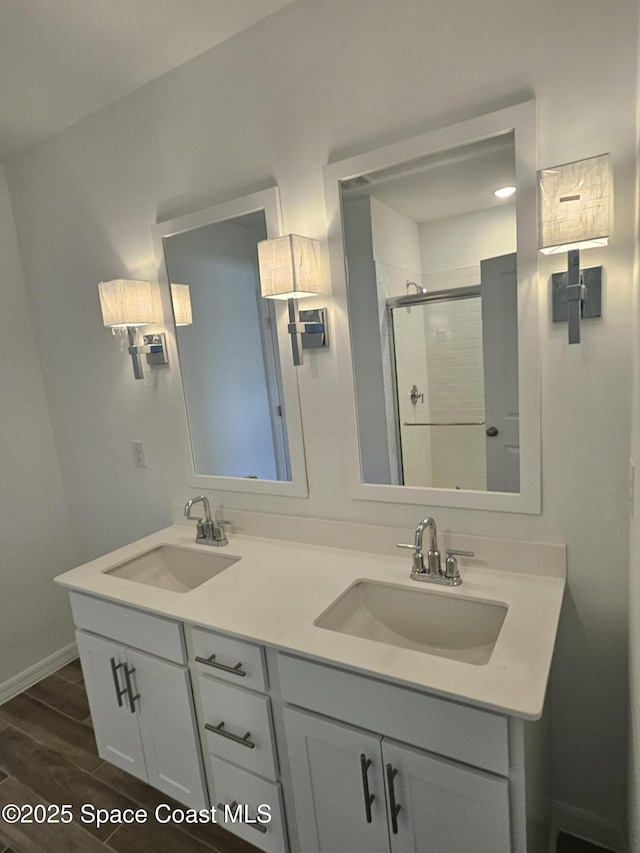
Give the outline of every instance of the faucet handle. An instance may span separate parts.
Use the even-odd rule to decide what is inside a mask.
[[[446,549],[445,576],[446,578],[451,580],[460,578],[460,576],[457,564],[457,556],[461,556],[470,557],[474,556],[474,552],[452,549]]]
[[[410,549],[413,551],[413,573],[421,574],[425,572],[423,552],[420,547],[414,544],[401,543],[397,543],[396,547]]]

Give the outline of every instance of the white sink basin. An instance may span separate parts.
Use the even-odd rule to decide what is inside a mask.
[[[220,573],[239,560],[240,558],[212,552],[211,546],[202,546],[202,551],[198,552],[185,548],[166,546],[160,546],[105,572],[105,574],[127,579],[139,583],[180,593],[189,592]]]
[[[486,664],[490,658],[507,613],[507,606],[499,602],[461,597],[457,590],[451,594],[444,594],[411,587],[362,580],[356,582],[313,623],[319,627],[391,645],[478,665]]]

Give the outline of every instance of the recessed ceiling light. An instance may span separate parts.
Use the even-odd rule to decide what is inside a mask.
[[[494,192],[494,195],[501,199],[505,199],[511,197],[516,191],[516,187],[511,186],[508,186],[498,189]]]

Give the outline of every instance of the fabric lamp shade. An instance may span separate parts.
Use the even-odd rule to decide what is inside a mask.
[[[296,235],[289,235],[281,237],[265,240],[258,243],[258,252],[261,292],[263,298],[282,299],[299,298],[318,294],[322,292],[322,285],[320,261],[320,243],[316,240]]]
[[[147,281],[118,279],[99,283],[99,294],[104,325],[108,327],[116,327],[139,326],[155,322],[151,289],[151,283]]]
[[[599,156],[539,171],[538,176],[539,193],[538,218],[539,250],[546,255],[576,249],[584,249],[607,245],[613,224],[613,180],[611,158],[609,154]]]
[[[187,284],[171,283],[171,293],[174,316],[176,326],[185,326],[193,323],[189,286]]]

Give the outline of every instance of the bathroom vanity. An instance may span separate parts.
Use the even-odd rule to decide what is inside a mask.
[[[409,579],[410,559],[237,535],[223,551],[194,545],[192,529],[176,525],[60,576],[57,581],[69,588],[81,657],[100,755],[193,809],[214,808],[227,829],[269,853],[403,853],[407,851],[519,853],[547,853],[549,833],[544,782],[544,698],[565,581],[564,548],[457,536],[455,547],[473,546],[477,557],[460,567],[463,583],[460,587],[427,589]]]

